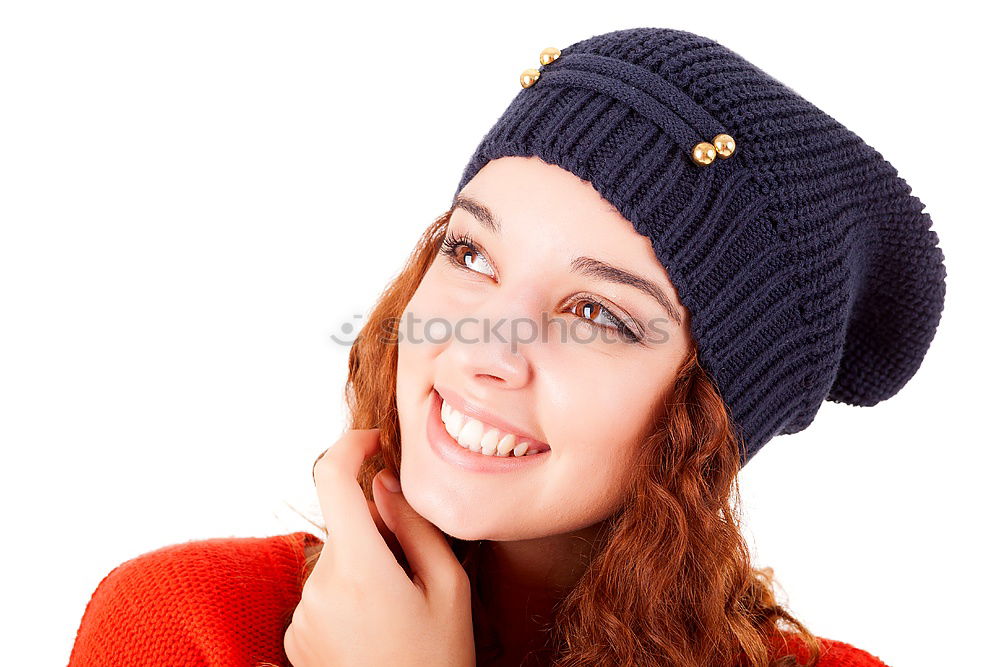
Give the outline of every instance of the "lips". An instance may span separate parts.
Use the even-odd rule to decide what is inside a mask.
[[[526,472],[542,464],[550,458],[552,452],[548,449],[532,455],[499,457],[483,455],[461,446],[448,434],[440,417],[442,398],[437,391],[432,391],[426,417],[426,435],[431,450],[442,460],[453,466],[468,472],[487,473],[501,473]]]
[[[513,434],[519,442],[528,441],[529,445],[528,449],[537,449],[540,453],[551,449],[548,444],[530,435],[525,429],[481,406],[467,400],[455,392],[445,387],[435,385],[434,389],[439,396],[453,408],[459,412],[483,423],[488,428],[493,427],[502,432]]]

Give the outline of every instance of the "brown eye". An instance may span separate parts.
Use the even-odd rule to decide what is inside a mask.
[[[475,243],[463,236],[446,236],[443,240],[440,250],[454,266],[464,270],[469,270],[487,275],[495,278],[495,273],[486,257],[479,250]],[[485,266],[479,268],[475,266],[475,262],[480,262]]]
[[[589,301],[580,301],[574,309],[574,313],[591,320],[595,320],[602,310],[601,305],[595,302]]]
[[[457,255],[460,260],[464,265],[468,266],[466,260],[469,255],[476,256],[479,254],[476,251],[468,246],[464,245],[459,245]]]
[[[571,309],[572,313],[591,322],[596,326],[616,331],[629,342],[637,342],[640,337],[633,332],[620,318],[616,316],[600,302],[588,298],[584,298],[577,301]],[[605,324],[599,321],[600,316],[605,318]]]

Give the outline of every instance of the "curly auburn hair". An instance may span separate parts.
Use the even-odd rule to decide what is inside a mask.
[[[639,461],[620,512],[605,523],[600,544],[579,582],[558,602],[552,622],[546,627],[547,647],[525,661],[562,667],[690,665],[773,667],[817,664],[820,646],[816,637],[776,601],[771,569],[755,569],[739,527],[737,475],[741,467],[738,442],[732,432],[729,412],[714,383],[698,363],[696,348],[691,350],[658,413],[653,416],[639,449]],[[384,290],[350,350],[345,394],[352,429],[380,428],[381,450],[363,463],[357,478],[368,500],[372,501],[372,479],[385,466],[398,476],[401,457],[400,430],[395,401],[398,322],[440,247],[453,209],[438,217],[423,233],[402,271]],[[482,541],[467,541],[445,535],[473,582],[473,618],[478,655],[493,658],[503,651],[478,592]],[[309,576],[319,551],[307,557],[303,577]]]

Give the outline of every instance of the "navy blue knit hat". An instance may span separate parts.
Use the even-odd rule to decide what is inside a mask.
[[[896,394],[917,370],[933,338],[943,310],[945,266],[930,219],[908,185],[875,149],[782,83],[715,41],[677,29],[635,28],[598,35],[563,48],[542,51],[540,68],[522,73],[522,88],[479,144],[464,171],[456,193],[491,159],[507,156],[537,156],[590,182],[652,245],[688,311],[699,358],[729,408],[745,463],[774,435],[796,433],[811,423],[824,400],[869,407]]]

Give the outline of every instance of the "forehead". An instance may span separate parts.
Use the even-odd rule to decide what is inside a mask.
[[[656,274],[664,273],[648,238],[638,233],[630,222],[588,182],[569,171],[534,157],[505,157],[490,161],[468,182],[456,199],[472,199],[473,205],[457,206],[455,214],[464,219],[475,219],[486,228],[497,233],[506,240],[525,241],[529,234],[533,244],[550,244],[576,254],[599,255]]]
[[[577,224],[618,222],[627,231],[635,231],[630,222],[588,182],[560,166],[548,163],[536,156],[529,157],[509,156],[490,161],[471,179],[462,192],[483,202],[493,211],[516,222],[519,216],[529,215],[537,220],[539,216],[557,223],[569,218]]]

